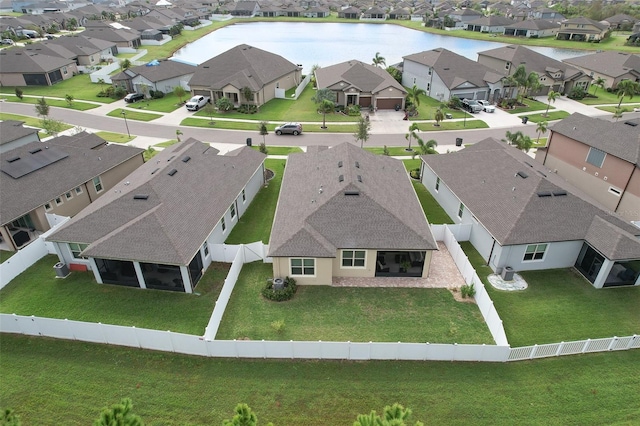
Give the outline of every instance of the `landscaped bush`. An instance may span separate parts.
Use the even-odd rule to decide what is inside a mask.
[[[290,300],[294,295],[297,289],[297,286],[294,279],[287,276],[284,280],[284,284],[283,289],[279,290],[274,290],[272,280],[267,280],[266,285],[261,292],[264,297],[270,300],[279,302],[284,301]]]
[[[475,296],[476,292],[476,290],[473,284],[469,285],[463,285],[461,288],[461,294],[463,298],[471,297],[469,298],[471,298]]]
[[[410,174],[411,178],[418,180],[420,179],[420,168],[415,168],[410,171]]]
[[[349,105],[346,109],[345,111],[348,116],[359,116],[360,114],[360,106],[358,105]]]
[[[156,99],[160,99],[164,97],[165,95],[164,91],[156,90],[157,91],[151,90],[150,93],[151,98]]]
[[[574,86],[568,95],[569,99],[582,100],[585,96],[585,92],[583,88],[581,87],[576,86],[575,88]]]
[[[237,111],[241,113],[248,114],[253,114],[257,113],[257,107],[254,105],[250,105],[244,104],[239,107]]]
[[[233,103],[227,98],[226,97],[222,97],[215,102],[215,105],[219,111],[224,112],[230,111],[233,107]]]
[[[111,97],[117,99],[122,99],[127,94],[125,89],[124,88],[119,86],[113,90],[113,93]]]

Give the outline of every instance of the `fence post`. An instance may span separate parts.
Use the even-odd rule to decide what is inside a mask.
[[[588,339],[585,341],[584,342],[581,352],[582,353],[584,354],[587,348],[588,347],[591,340],[592,339]]]
[[[529,359],[531,359],[535,358],[536,350],[538,345],[536,344],[534,344],[534,345],[531,352],[529,356]]]
[[[631,349],[631,347],[633,343],[639,336],[635,334],[634,334],[630,340],[629,341],[626,349]]]
[[[612,350],[614,345],[618,338],[617,336],[613,336],[609,345],[607,349],[609,351],[611,351]]]
[[[560,355],[562,350],[564,346],[564,342],[562,340],[558,346],[558,350],[557,348],[555,356],[559,356]]]

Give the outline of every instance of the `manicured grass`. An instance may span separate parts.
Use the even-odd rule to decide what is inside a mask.
[[[133,398],[133,413],[140,415],[147,426],[217,425],[232,417],[236,404],[246,402],[257,415],[259,426],[272,422],[278,426],[353,425],[357,415],[376,410],[379,414],[383,407],[398,402],[413,410],[411,420],[420,420],[429,425],[570,425],[637,424],[640,420],[640,409],[637,402],[637,386],[640,381],[640,350],[634,350],[507,363],[417,362],[384,361],[376,362],[212,359],[105,345],[5,334],[0,337],[0,358],[2,362],[2,384],[0,398],[3,408],[13,408],[25,425],[88,425],[98,418],[102,407],[116,403],[123,397]]]
[[[234,130],[245,130],[250,131],[255,130],[257,135],[259,135],[258,130],[259,122],[251,122],[216,120],[212,122],[208,119],[204,119],[193,117],[188,117],[179,124],[182,126],[212,128]],[[320,129],[322,122],[314,124],[305,124],[302,132],[307,133],[311,132],[318,133],[322,132],[327,133],[355,133],[357,129],[355,124],[338,124],[330,125],[327,122],[327,129]],[[271,123],[266,126],[271,135],[278,124]]]
[[[258,193],[245,213],[240,219],[227,238],[225,243],[230,244],[250,243],[260,241],[266,244],[269,240],[282,180],[286,162],[286,160],[267,159],[265,162],[265,168],[274,171],[274,176]]]
[[[161,117],[163,115],[129,110],[116,109],[108,113],[107,116],[121,118],[123,118],[122,111],[126,111],[126,119],[131,120],[143,121],[148,122],[156,119]]]
[[[26,126],[30,126],[36,128],[42,128],[41,120],[39,118],[15,114],[7,113],[0,112],[0,120],[9,120],[22,121]],[[60,131],[64,131],[73,128],[73,125],[63,124]],[[41,139],[50,136],[43,132],[39,132]]]
[[[199,295],[157,290],[145,290],[115,285],[97,284],[91,272],[72,272],[66,279],[56,279],[53,265],[59,261],[56,256],[48,255],[17,277],[0,291],[0,312],[103,323],[173,331],[198,335],[203,334],[226,275],[229,264],[212,264],[198,284],[195,290]]]
[[[160,112],[171,112],[183,106],[184,105],[179,103],[179,99],[171,92],[166,94],[163,98],[157,99],[148,99],[131,104],[126,105],[128,109],[139,110],[153,111]]]
[[[125,134],[103,131],[94,133],[103,139],[109,142],[118,143],[127,143],[133,140],[135,138],[129,136]]]
[[[2,263],[14,255],[17,252],[10,251],[0,250],[0,263]]]
[[[433,197],[421,182],[412,181],[415,190],[429,223],[434,224],[453,224],[455,223]]]
[[[533,111],[546,111],[549,103],[545,103],[534,100],[534,99],[527,98],[522,101],[527,106],[523,107],[519,106],[513,109],[505,110],[507,112],[511,114],[516,114]],[[552,102],[549,108],[550,111],[555,109]]]
[[[456,130],[475,129],[490,128],[484,121],[477,119],[467,119],[466,121],[462,120],[455,121],[445,120],[440,122],[440,126],[435,126],[434,123],[418,123],[419,131],[435,131]]]
[[[304,151],[299,147],[272,146],[267,146],[268,155],[287,155],[291,153],[300,152]],[[251,148],[259,151],[260,147],[255,145],[254,144]]]
[[[465,252],[483,280],[503,322],[509,343],[513,347],[556,342],[637,334],[640,330],[640,316],[637,309],[640,304],[640,288],[634,287],[596,289],[579,274],[572,269],[560,269],[540,271],[529,271],[520,273],[528,283],[527,290],[511,292],[494,289],[486,280],[486,276],[492,273],[470,243],[462,243]]]
[[[154,149],[154,147],[152,146],[150,146],[144,151],[143,156],[145,162],[147,162],[148,161],[156,155],[157,155],[158,151],[159,150]]]
[[[529,115],[526,116],[529,118],[529,122],[538,123],[544,121],[550,122],[549,121],[559,120],[567,117],[571,114],[565,111],[550,111],[545,117],[544,113],[541,113]]]
[[[164,148],[171,146],[179,142],[178,141],[177,139],[173,139],[171,140],[170,140],[156,144],[153,146]]]
[[[58,107],[71,109],[80,111],[84,111],[96,108],[101,105],[78,101],[73,101],[70,106],[65,100],[45,98],[48,105],[54,107]],[[10,102],[25,103],[32,104],[36,104],[40,98],[36,97],[24,97],[21,99],[15,96],[3,96],[3,98]]]
[[[92,83],[88,74],[80,74],[51,86],[26,86],[20,87],[24,95],[34,95],[48,97],[55,97],[64,99],[67,94],[72,94],[76,100],[86,100],[104,103],[113,103],[115,99],[97,96],[102,88],[100,84]],[[10,86],[0,87],[0,93],[15,95],[15,87]],[[104,87],[108,86],[105,83]]]
[[[595,97],[586,97],[579,101],[587,105],[594,105],[613,104],[617,105],[620,101],[620,99],[616,93],[609,92],[600,88],[597,89]],[[637,102],[637,95],[630,99],[628,96],[625,96],[622,102],[623,104]],[[588,92],[592,95],[594,90],[593,88]]]
[[[444,289],[390,288],[367,288],[316,286],[299,286],[294,298],[286,302],[273,302],[263,298],[260,293],[268,278],[273,276],[272,265],[259,262],[244,265],[228,305],[216,339],[233,339],[270,340],[388,342],[476,343],[495,344],[476,305],[469,303],[456,302],[450,292]],[[285,326],[281,331],[274,330],[270,323],[283,319]]]
[[[406,147],[387,147],[389,156],[411,156],[413,153],[413,151],[406,151]],[[384,148],[380,147],[365,147],[364,149],[368,151],[377,155],[384,155]]]
[[[626,104],[622,103],[621,109],[622,113],[627,112],[631,112],[635,108],[640,108],[640,104]],[[617,106],[604,106],[602,107],[598,107],[596,108],[611,113],[615,113],[617,109]]]

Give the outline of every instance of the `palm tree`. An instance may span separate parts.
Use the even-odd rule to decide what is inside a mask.
[[[600,88],[604,88],[605,81],[602,77],[598,77],[591,85],[595,87],[593,95],[595,96],[597,92],[597,88],[600,87]]]
[[[509,88],[509,95],[505,97],[509,98],[513,98],[513,90],[514,86],[517,86],[517,82],[515,78],[511,75],[507,76],[502,79],[503,83],[503,87],[505,86]]]
[[[521,89],[526,86],[527,79],[527,75],[526,70],[524,65],[519,65],[512,76],[513,80],[517,86],[517,98],[520,99]]]
[[[506,135],[506,139],[502,139],[503,142],[506,142],[514,146],[520,150],[527,152],[531,149],[533,143],[530,137],[525,135],[520,131],[512,133],[508,130],[505,135]]]
[[[420,103],[420,96],[426,96],[426,91],[417,87],[417,85],[415,85],[410,89],[408,89],[407,98],[407,99],[415,108],[416,110]]]
[[[433,139],[429,140],[425,142],[420,138],[418,136],[417,141],[419,148],[418,150],[420,155],[435,154],[436,152],[435,147],[439,144]]]
[[[411,151],[411,144],[412,138],[414,138],[418,139],[418,137],[416,131],[420,129],[417,123],[412,123],[410,127],[409,128],[409,132],[405,134],[405,140],[406,138],[409,142],[408,148],[405,150],[410,151]]]
[[[384,57],[380,56],[380,52],[376,52],[376,53],[372,61],[373,61],[372,64],[377,67],[381,67],[386,66],[386,60]]]
[[[539,121],[537,125],[536,130],[538,134],[536,144],[539,144],[539,142],[541,135],[542,134],[546,133],[546,132],[548,128],[548,122],[546,121]]]
[[[444,120],[444,115],[441,109],[439,108],[437,108],[435,113],[434,118],[436,122],[435,126],[440,126],[440,121]]]
[[[623,80],[618,83],[616,90],[616,93],[620,100],[617,108],[620,109],[622,101],[626,95],[631,99],[632,99],[636,92],[640,90],[639,84],[631,80]]]
[[[548,116],[548,112],[550,107],[551,102],[555,102],[555,101],[559,96],[561,94],[552,90],[548,93],[548,94],[547,98],[548,102],[547,108],[544,115],[547,116]]]
[[[314,96],[312,97],[312,101],[318,105],[318,111],[323,113],[323,123],[322,128],[325,129],[326,127],[326,113],[334,112],[335,104],[336,94],[332,90],[327,88],[323,88],[318,90]]]
[[[541,87],[540,79],[538,74],[534,72],[530,72],[527,76],[524,87],[526,96],[531,96],[531,94],[537,92]]]
[[[327,128],[326,123],[326,114],[329,113],[333,113],[335,109],[335,105],[332,101],[325,99],[324,98],[318,108],[320,112],[322,112],[323,116],[323,120],[322,129],[326,129]]]

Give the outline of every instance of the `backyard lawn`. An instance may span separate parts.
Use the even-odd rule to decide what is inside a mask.
[[[0,312],[5,313],[94,322],[163,330],[199,335],[203,334],[229,268],[228,264],[212,264],[194,290],[198,295],[156,290],[145,290],[115,285],[97,284],[91,272],[72,272],[66,279],[57,279],[53,266],[58,260],[57,256],[49,255],[43,258],[0,291]]]
[[[64,99],[67,94],[71,94],[77,100],[85,100],[94,101],[102,103],[110,103],[115,101],[115,99],[97,96],[103,86],[96,83],[92,83],[88,74],[80,74],[51,86],[26,86],[20,87],[24,95],[34,95],[48,97],[55,97]],[[0,93],[4,94],[15,95],[15,87],[10,86],[0,87]]]
[[[631,335],[640,333],[640,287],[631,287],[596,289],[580,275],[572,269],[562,269],[539,271],[528,271],[521,274],[528,284],[527,290],[510,292],[494,289],[485,279],[491,272],[475,249],[467,242],[462,242],[463,248],[485,285],[503,322],[509,343],[513,347],[566,341]]]
[[[455,223],[433,197],[422,183],[418,181],[412,181],[415,190],[429,223],[434,224],[453,224]]]
[[[495,344],[476,304],[456,302],[450,292],[445,289],[393,288],[364,288],[320,286],[299,286],[296,294],[291,300],[284,302],[273,302],[263,298],[260,292],[265,285],[267,279],[273,276],[272,265],[255,262],[244,266],[227,307],[216,339],[230,340],[234,339],[271,340],[382,342],[417,342]],[[277,321],[283,321],[285,326],[278,330],[271,325]]]

